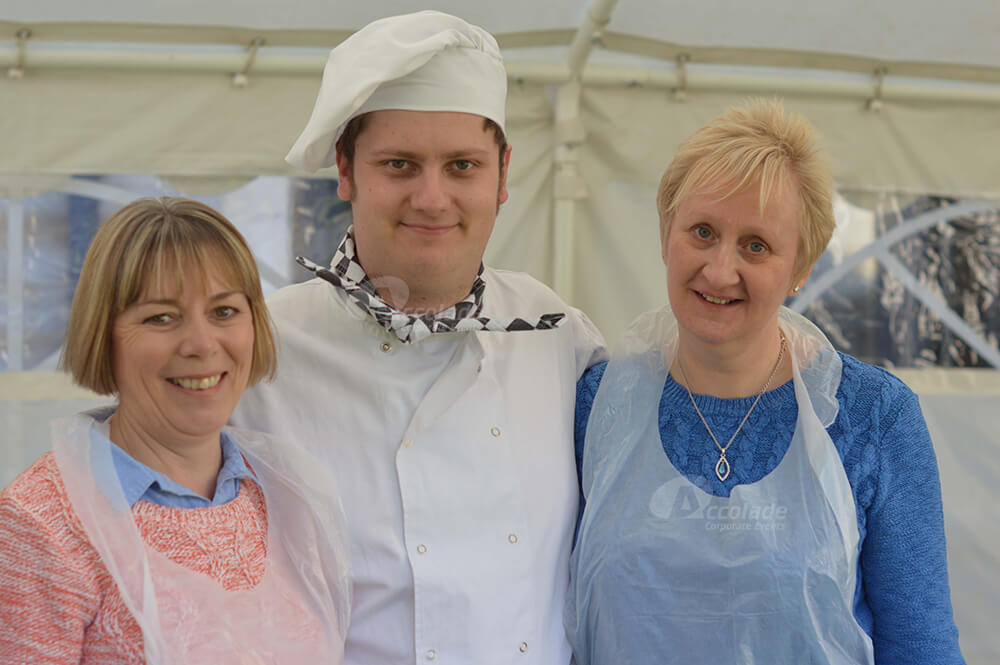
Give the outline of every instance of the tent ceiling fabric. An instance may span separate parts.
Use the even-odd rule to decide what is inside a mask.
[[[704,49],[730,48],[821,54],[883,61],[994,68],[1000,66],[1000,15],[995,2],[979,0],[886,0],[876,3],[865,0],[800,0],[758,0],[754,2],[680,3],[622,0],[616,7],[606,31],[617,35]],[[0,20],[31,25],[38,30],[38,38],[75,39],[57,24],[95,24],[97,38],[135,39],[143,33],[136,26],[176,26],[159,38],[190,42],[190,27],[213,29],[225,28],[216,34],[239,36],[264,30],[275,44],[302,44],[305,37],[315,46],[329,46],[331,34],[337,41],[377,17],[427,8],[427,2],[416,0],[339,4],[333,12],[329,3],[318,0],[298,0],[282,5],[280,12],[270,0],[209,1],[181,0],[160,3],[108,0],[98,3],[81,3],[74,0],[18,0],[0,9]],[[433,4],[435,8],[462,16],[500,36],[537,33],[540,37],[571,33],[583,22],[590,0],[556,3],[538,3],[533,0],[509,0],[503,3],[447,0]],[[119,24],[126,30],[117,33],[109,27]],[[47,35],[44,24],[56,24]]]
[[[628,145],[628,129],[606,121],[605,111],[643,117],[643,139],[625,160],[645,167],[643,145],[667,157],[692,129],[749,95],[778,95],[807,112],[834,150],[838,183],[852,188],[1000,197],[1000,154],[980,147],[1000,144],[1000,39],[1000,14],[993,1],[869,0],[758,0],[753,3],[673,3],[619,0],[584,72],[584,103],[580,112],[588,143],[615,140],[599,132],[614,131]],[[23,26],[33,31],[25,47],[23,78],[0,77],[0,139],[0,174],[154,173],[166,176],[248,177],[257,174],[293,174],[281,159],[311,110],[326,49],[375,17],[427,7],[416,0],[341,4],[336,11],[320,0],[296,0],[276,10],[272,0],[176,0],[159,4],[116,0],[82,4],[72,0],[8,0],[0,10],[0,68],[11,67],[18,49],[14,34]],[[497,33],[512,72],[544,65],[557,76],[523,80],[512,74],[510,114],[516,118],[520,94],[536,100],[537,86],[565,76],[567,47],[594,0],[539,4],[531,0],[496,2],[446,0],[435,4]],[[714,66],[743,70],[765,67],[816,75],[808,91],[762,81],[737,88],[699,87],[699,75]],[[891,97],[907,76],[965,80],[939,82],[942,89],[986,90],[980,101]],[[246,60],[246,45],[262,34],[265,40],[245,88],[233,87],[233,75]],[[607,62],[650,73],[647,79],[596,84]],[[674,59],[683,52],[691,56],[687,102],[670,97],[678,69]],[[282,49],[300,54],[306,64],[292,74],[267,67]],[[879,113],[865,103],[876,94],[875,67],[890,63]],[[202,54],[225,63],[200,70],[169,64]],[[845,96],[822,76],[853,77],[853,92]],[[114,65],[86,65],[88,49],[119,58]],[[553,141],[560,140],[551,104],[544,122]],[[160,64],[131,68],[158,50]],[[43,65],[42,51],[57,63]]]

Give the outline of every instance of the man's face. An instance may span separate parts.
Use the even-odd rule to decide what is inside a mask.
[[[494,132],[484,128],[484,118],[468,113],[384,110],[371,113],[356,141],[353,165],[338,154],[339,196],[352,202],[355,240],[359,261],[378,287],[380,279],[401,279],[410,293],[459,293],[454,302],[467,296],[479,266],[499,207],[507,199],[506,174],[509,150],[500,164]],[[406,303],[392,302],[402,309]]]

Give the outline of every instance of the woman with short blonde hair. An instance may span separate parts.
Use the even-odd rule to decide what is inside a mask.
[[[950,605],[939,479],[933,448],[916,396],[892,374],[837,352],[816,326],[781,305],[802,286],[833,229],[831,177],[808,122],[774,102],[754,101],[728,111],[695,133],[682,147],[662,178],[658,199],[669,304],[643,315],[630,326],[609,363],[591,368],[578,385],[576,446],[584,507],[573,557],[565,621],[578,665],[684,664],[855,665],[886,663],[957,665],[963,662]]]

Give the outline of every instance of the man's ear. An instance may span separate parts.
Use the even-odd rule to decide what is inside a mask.
[[[500,165],[500,178],[498,194],[498,203],[501,204],[505,203],[509,196],[506,184],[509,167],[510,158],[512,150],[512,146],[508,145]]]
[[[336,160],[338,171],[338,183],[337,192],[339,197],[343,200],[348,201],[352,200],[353,190],[353,184],[351,166],[350,162],[338,151],[336,156]]]

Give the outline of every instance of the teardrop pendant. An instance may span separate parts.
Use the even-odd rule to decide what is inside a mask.
[[[723,451],[715,467],[715,474],[721,482],[725,482],[729,476],[731,471],[731,467],[726,457]]]

